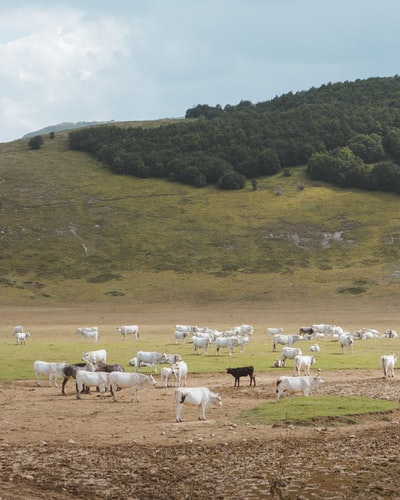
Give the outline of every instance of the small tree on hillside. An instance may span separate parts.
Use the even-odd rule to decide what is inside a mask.
[[[43,144],[43,139],[41,135],[36,135],[29,140],[28,145],[31,149],[38,150],[40,149]]]

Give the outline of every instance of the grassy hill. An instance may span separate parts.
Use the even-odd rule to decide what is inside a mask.
[[[303,166],[293,169],[290,177],[279,175],[258,179],[258,191],[253,191],[250,184],[243,190],[225,192],[211,186],[201,189],[160,180],[118,176],[105,169],[89,155],[68,149],[68,132],[61,132],[53,139],[44,137],[44,146],[38,151],[30,150],[26,139],[0,145],[0,300],[14,302],[104,301],[154,302],[187,301],[195,302],[284,300],[289,297],[338,296],[389,296],[400,292],[400,224],[399,197],[393,194],[341,189],[306,179]],[[306,186],[302,191],[298,189],[299,180]],[[279,185],[283,195],[275,195]]]

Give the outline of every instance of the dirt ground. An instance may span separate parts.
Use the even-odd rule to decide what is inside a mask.
[[[388,414],[360,418],[350,425],[326,425],[322,422],[306,427],[239,424],[238,415],[242,409],[256,406],[262,402],[275,402],[274,386],[277,376],[257,372],[257,387],[248,387],[248,379],[242,379],[241,388],[233,388],[233,378],[226,374],[189,375],[188,386],[206,385],[222,395],[223,407],[209,407],[205,423],[197,420],[197,408],[184,406],[182,423],[175,423],[174,389],[157,386],[142,391],[141,402],[131,402],[127,389],[118,393],[118,402],[113,403],[109,395],[102,401],[95,392],[76,400],[72,381],[66,385],[67,395],[62,397],[60,387],[37,386],[35,380],[7,382],[0,385],[0,500],[19,499],[189,499],[278,498],[301,499],[379,499],[383,498],[400,499],[400,458],[399,453],[400,409]],[[384,399],[399,400],[399,379],[383,380],[378,370],[345,370],[338,373],[323,372],[325,383],[315,394],[353,394]],[[43,322],[44,311],[26,310],[31,322]],[[15,319],[6,307],[1,313],[12,324]],[[279,325],[277,317],[270,313],[268,319],[269,325]],[[369,308],[363,319],[371,322],[375,313]],[[143,321],[156,321],[151,311]],[[83,308],[80,312],[82,320],[89,310]],[[111,311],[122,319],[121,311]],[[104,308],[100,314],[108,316]]]

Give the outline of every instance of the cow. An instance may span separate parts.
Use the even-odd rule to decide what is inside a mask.
[[[309,349],[310,352],[320,352],[320,348],[318,344],[314,344],[310,346]]]
[[[23,333],[23,327],[22,325],[18,325],[14,327],[14,331],[13,336],[15,337],[17,333]]]
[[[202,348],[204,349],[204,354],[207,355],[208,353],[208,347],[210,343],[211,343],[209,338],[200,338],[196,336],[192,336],[192,340],[194,347],[194,351],[197,355],[199,353],[199,349]]]
[[[284,392],[293,394],[297,393],[302,392],[304,396],[309,396],[315,388],[320,386],[324,382],[322,378],[318,375],[314,377],[305,376],[295,377],[282,376],[277,379],[276,388],[276,392],[278,401]]]
[[[106,387],[108,383],[109,379],[109,373],[100,371],[96,372],[92,372],[84,370],[78,370],[76,374],[76,398],[81,399],[80,395],[84,388],[94,387],[98,387],[100,394],[100,398],[105,398]]]
[[[180,331],[175,331],[174,334],[174,339],[176,344],[178,344],[178,340],[183,341],[181,342],[185,343],[186,339],[189,335],[189,333],[188,332]]]
[[[26,340],[31,336],[30,332],[24,332],[20,333],[16,333],[15,336],[17,345],[20,344],[18,345],[26,344]]]
[[[127,338],[127,335],[132,334],[132,335],[137,341],[139,338],[139,326],[137,325],[121,325],[116,328],[117,332],[121,334],[122,335],[124,340],[128,339]]]
[[[392,354],[390,355],[382,355],[380,359],[383,377],[384,378],[390,377],[394,377],[394,373],[395,365],[397,361],[397,354]]]
[[[386,329],[385,332],[384,336],[388,338],[398,338],[398,335],[396,331],[392,329]]]
[[[72,378],[76,378],[76,375],[79,370],[94,371],[95,371],[95,367],[92,363],[86,362],[88,363],[79,363],[66,365],[62,370],[63,379],[62,388],[62,395],[65,395],[65,386],[68,380],[72,377]]]
[[[296,355],[302,355],[302,352],[300,348],[288,347],[283,347],[281,353],[281,361],[282,365],[280,366],[285,367],[286,365],[286,359],[294,359]]]
[[[147,386],[152,386],[156,385],[156,382],[152,375],[147,375],[139,373],[129,373],[113,372],[109,374],[109,381],[111,385],[111,390],[113,401],[117,401],[116,398],[116,392],[118,388],[131,388],[131,402],[133,402],[135,392],[137,402],[140,402],[139,392]]]
[[[188,325],[181,325],[177,324],[179,325],[175,325],[175,331],[188,332],[186,333],[191,334],[195,333],[197,327],[196,326]]]
[[[98,341],[99,337],[98,327],[94,326],[95,327],[90,327],[78,328],[76,333],[80,333],[83,337],[85,341],[89,341],[92,339],[96,342]]]
[[[284,329],[282,328],[277,328],[269,327],[266,332],[269,334],[274,335],[278,335],[283,333]]]
[[[279,368],[284,367],[284,365],[282,361],[283,360],[277,359],[275,359],[273,363],[273,368]]]
[[[344,347],[347,346],[349,352],[353,353],[353,345],[354,341],[352,336],[347,334],[343,334],[338,337],[341,352],[343,355],[344,351]]]
[[[299,329],[299,334],[302,335],[307,335],[312,336],[314,333],[314,328],[312,327],[301,326]]]
[[[221,406],[222,402],[220,395],[213,392],[206,387],[181,388],[183,387],[175,389],[174,395],[177,406],[176,407],[176,422],[182,422],[181,413],[184,402],[196,405],[200,408],[199,416],[199,420],[206,420],[205,412],[208,405],[213,404]]]
[[[81,360],[83,361],[87,361],[93,364],[102,363],[106,363],[107,361],[107,353],[105,349],[102,349],[98,350],[86,352],[83,352],[82,355]]]
[[[172,375],[174,378],[176,383],[176,372],[173,364],[171,367],[164,367],[161,369],[160,376],[161,382],[163,386],[163,387],[167,388],[168,386],[168,380]]]
[[[51,387],[52,380],[54,380],[54,386],[58,388],[57,379],[61,376],[63,368],[67,365],[65,363],[45,362],[45,361],[36,360],[33,364],[34,373],[36,377],[37,385],[40,386],[42,385],[40,380],[39,375],[48,375],[49,379],[49,387]]]
[[[303,340],[303,337],[299,335],[284,335],[278,334],[280,335],[274,335],[273,346],[274,353],[277,349],[277,345],[279,344],[293,346],[293,344],[297,341]]]
[[[298,355],[294,357],[294,362],[293,373],[295,376],[296,372],[299,377],[301,374],[301,370],[304,366],[304,374],[309,376],[310,374],[310,369],[312,364],[316,362],[316,357],[314,354],[313,356],[307,355]]]
[[[252,366],[246,366],[248,367],[228,368],[226,371],[227,374],[230,374],[235,378],[234,387],[239,387],[240,385],[240,378],[242,377],[249,376],[250,380],[250,386],[255,386],[256,384],[254,372],[254,367]]]
[[[215,339],[216,350],[216,354],[219,355],[220,353],[220,349],[223,348],[228,348],[228,354],[232,356],[233,349],[235,345],[242,345],[242,341],[240,337],[238,336],[234,336],[230,337],[219,337]]]
[[[188,369],[186,362],[182,361],[182,360],[177,362],[172,366],[173,371],[177,374],[178,383],[178,387],[186,386],[186,382],[188,370]]]
[[[136,355],[136,371],[139,372],[141,366],[144,366],[144,363],[148,363],[148,366],[152,366],[155,373],[158,373],[157,366],[158,364],[167,363],[166,355],[157,352],[145,351],[138,351]],[[130,360],[129,362],[130,366],[133,360]]]
[[[324,333],[329,333],[330,329],[333,325],[327,324],[313,324],[312,327],[315,333],[321,333],[326,334]]]
[[[114,371],[122,372],[126,371],[122,365],[115,363],[117,364],[108,364],[100,362],[95,365],[95,370],[96,372],[100,371],[110,373]]]

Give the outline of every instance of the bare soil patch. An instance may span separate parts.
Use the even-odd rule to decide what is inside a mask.
[[[355,419],[353,424],[316,422],[310,426],[275,426],[240,423],[238,418],[242,409],[253,407],[265,401],[275,401],[274,387],[277,376],[257,372],[257,387],[248,387],[248,379],[242,379],[240,388],[233,388],[233,378],[226,374],[189,375],[188,385],[205,385],[221,394],[224,406],[208,408],[206,422],[197,421],[197,408],[183,407],[183,423],[175,423],[175,405],[172,388],[157,387],[143,391],[140,403],[132,402],[127,390],[119,391],[117,404],[112,402],[109,395],[103,401],[93,392],[77,401],[72,381],[67,386],[67,395],[62,397],[61,388],[37,387],[34,380],[3,383],[0,387],[0,499],[76,499],[81,498],[110,499],[230,499],[239,497],[249,499],[273,498],[360,499],[400,498],[400,486],[396,480],[400,465],[398,439],[400,428],[400,409],[385,415],[372,415]],[[383,380],[378,370],[346,370],[339,373],[324,373],[325,383],[316,394],[345,394],[399,400],[399,380]],[[104,309],[97,312],[111,324],[124,323],[124,316],[120,310],[111,312],[112,318]],[[270,326],[278,325],[278,315],[271,314],[268,319],[256,321]],[[148,321],[169,322],[172,318],[153,317],[148,310]],[[83,308],[79,315],[83,323],[91,324]],[[39,323],[43,320],[30,310],[30,320]],[[7,319],[12,325],[14,318],[8,315]]]

